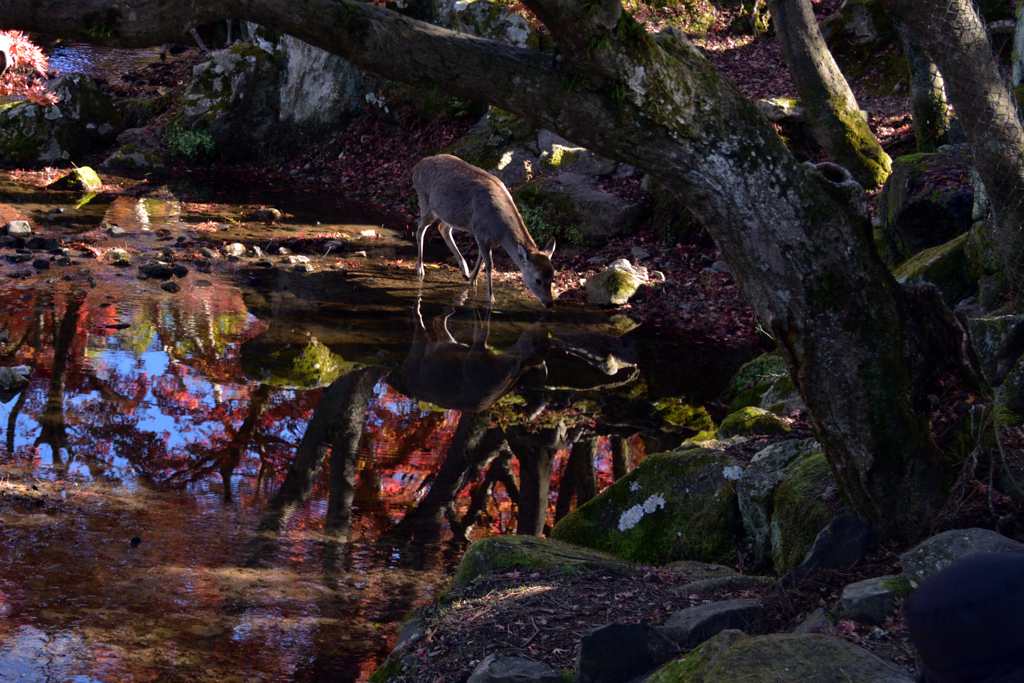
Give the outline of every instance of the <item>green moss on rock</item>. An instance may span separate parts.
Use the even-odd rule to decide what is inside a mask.
[[[703,680],[711,666],[723,653],[727,651],[737,642],[748,636],[737,630],[727,630],[721,632],[698,646],[685,655],[661,668],[648,679],[648,683],[699,683]]]
[[[973,288],[973,282],[970,277],[965,247],[969,236],[965,233],[944,244],[927,249],[908,259],[894,269],[893,274],[899,282],[904,284],[919,285],[930,283],[936,286],[948,307],[953,308],[959,301],[968,296]]]
[[[773,560],[777,571],[784,573],[796,567],[803,560],[819,532],[840,513],[832,472],[822,451],[816,449],[800,457],[790,464],[775,491],[770,524],[770,532]],[[829,492],[833,493],[830,500],[825,500]]]
[[[477,577],[496,571],[530,570],[555,567],[574,572],[595,568],[610,569],[624,573],[633,573],[632,566],[617,559],[611,555],[553,540],[528,536],[495,536],[475,542],[469,546],[457,570],[452,582],[452,588],[461,588],[467,586]]]
[[[719,451],[696,448],[685,451],[650,455],[636,469],[556,524],[551,534],[552,538],[606,552],[630,561],[659,564],[680,560],[718,562],[730,555],[743,533],[734,483],[741,470],[731,457]]]
[[[677,398],[664,398],[657,401],[654,406],[656,418],[673,427],[686,429],[698,432],[714,430],[716,426],[704,406],[693,405]]]
[[[101,187],[103,183],[98,174],[90,167],[85,166],[76,168],[69,173],[49,184],[47,189],[56,190],[87,191],[92,191]]]
[[[787,373],[785,362],[778,351],[773,351],[759,356],[741,366],[730,382],[729,386],[722,398],[723,402],[730,403],[742,393],[752,388],[764,386],[761,397],[779,376]],[[756,405],[760,402],[759,398],[757,403],[752,403],[747,405]]]
[[[750,406],[741,409],[727,416],[720,425],[718,432],[720,438],[728,438],[734,436],[743,436],[785,434],[790,431],[790,427],[784,423],[780,417],[764,409]]]

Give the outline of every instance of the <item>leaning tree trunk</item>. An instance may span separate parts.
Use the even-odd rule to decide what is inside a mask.
[[[906,29],[897,21],[902,44],[910,75],[910,103],[916,143],[918,152],[933,152],[940,146],[947,143],[951,123],[942,75],[927,53]]]
[[[946,91],[969,142],[977,171],[985,186],[995,212],[1004,262],[1019,307],[1024,301],[1024,132],[1016,105],[997,64],[985,25],[969,0],[885,0],[885,7],[896,16],[935,61],[945,80]]]
[[[818,26],[810,0],[768,0],[774,27],[785,59],[817,140],[834,162],[848,169],[859,183],[869,189],[883,184],[891,169],[891,161],[870,129],[849,86],[829,50]]]
[[[858,211],[864,195],[853,196],[840,177],[799,164],[766,119],[678,30],[667,30],[653,37],[613,0],[524,0],[548,29],[560,51],[548,55],[456,33],[356,0],[212,0],[200,4],[187,0],[0,0],[0,28],[16,28],[89,41],[93,35],[124,46],[161,44],[189,25],[233,17],[268,25],[338,55],[371,72],[420,87],[488,101],[600,153],[651,173],[684,199],[716,240],[748,301],[777,338],[793,377],[808,406],[813,426],[848,504],[885,538],[911,540],[926,532],[932,515],[942,506],[958,464],[946,458],[931,436],[928,419],[929,382],[947,372],[965,372],[956,322],[935,295],[910,296],[895,282],[875,251],[867,218]],[[948,79],[948,64],[938,63]]]

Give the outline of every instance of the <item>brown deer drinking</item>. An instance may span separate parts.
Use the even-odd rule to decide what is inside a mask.
[[[551,287],[554,271],[550,260],[555,248],[555,241],[552,237],[543,250],[539,249],[529,233],[508,191],[502,182],[488,173],[450,155],[438,155],[422,159],[412,170],[413,184],[418,194],[421,216],[416,234],[418,252],[417,273],[420,278],[424,276],[423,243],[426,230],[436,221],[440,221],[439,231],[456,258],[463,276],[474,284],[482,262],[486,269],[488,304],[493,303],[492,284],[492,247],[501,245],[512,258],[522,273],[524,283],[546,308],[553,305]],[[452,229],[470,232],[476,239],[479,253],[476,263],[471,271],[451,236]]]

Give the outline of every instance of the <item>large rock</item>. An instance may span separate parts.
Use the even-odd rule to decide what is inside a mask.
[[[926,249],[905,261],[894,269],[893,275],[901,284],[916,285],[933,284],[938,290],[947,306],[952,309],[960,301],[969,295],[976,284],[970,277],[965,250],[968,235],[964,234],[944,244]]]
[[[742,365],[730,381],[729,387],[721,397],[722,401],[730,405],[730,412],[749,406],[760,406],[765,396],[777,381],[788,376],[788,371],[779,351],[774,351],[761,355]]]
[[[850,566],[877,549],[878,542],[874,529],[852,514],[844,514],[833,520],[819,532],[806,556],[794,573],[801,574],[817,569],[829,569]]]
[[[762,609],[760,602],[747,598],[736,599],[709,603],[674,612],[660,629],[661,633],[675,643],[682,650],[689,650],[721,632],[729,629],[746,630],[756,628]]]
[[[719,451],[698,448],[685,451],[650,455],[635,469],[592,500],[558,522],[551,533],[552,538],[603,551],[631,561],[661,564],[677,560],[719,561],[730,553],[742,535],[742,525],[736,495],[733,474],[739,467],[734,459]]]
[[[744,436],[784,434],[790,432],[790,427],[786,424],[775,414],[758,407],[745,407],[725,417],[719,428],[719,437],[728,438],[735,436]]]
[[[968,327],[973,347],[985,378],[994,386],[1001,384],[1024,352],[1024,316],[1006,315],[983,318],[973,318],[968,320]]]
[[[289,129],[316,130],[328,130],[344,121],[346,117],[360,110],[364,104],[362,80],[363,72],[342,58],[287,35],[281,37],[279,50],[286,56],[279,95],[279,121]]]
[[[149,173],[162,171],[166,169],[163,159],[154,152],[144,149],[140,145],[132,143],[118,148],[101,163],[103,167],[110,170],[132,173]]]
[[[593,304],[600,306],[614,305],[618,306],[627,303],[636,293],[644,281],[628,261],[623,258],[614,262],[601,272],[587,279],[585,290],[589,301]]]
[[[882,222],[875,236],[882,256],[891,267],[927,248],[944,244],[967,232],[972,224],[974,193],[970,179],[971,163],[965,156],[942,153],[929,154],[914,154],[898,158],[893,162],[892,171],[879,195],[877,211]]]
[[[770,524],[770,537],[772,558],[777,571],[784,573],[799,565],[813,546],[819,534],[841,511],[841,504],[832,473],[822,450],[811,448],[790,463],[776,489],[773,498],[773,509]]]
[[[773,561],[772,526],[771,522],[775,507],[775,495],[778,487],[786,477],[790,465],[799,458],[822,452],[820,444],[814,439],[784,441],[771,445],[756,454],[745,469],[737,484],[738,502],[750,546],[751,554],[748,563],[751,567],[761,567]]]
[[[625,202],[615,195],[601,189],[592,177],[574,173],[564,173],[556,176],[539,178],[520,187],[515,194],[516,200],[524,205],[544,212],[551,223],[575,228],[585,239],[597,239],[633,233],[647,215],[647,210],[642,204]]]
[[[673,657],[680,650],[662,634],[662,630],[647,624],[621,624],[615,623],[585,632],[581,640],[579,658],[579,683],[619,683],[651,671]]]
[[[997,238],[993,226],[987,221],[977,220],[968,233],[965,249],[969,278],[977,285],[979,291],[977,302],[983,311],[990,311],[1001,307],[1009,290],[1004,268],[1004,254],[1001,247],[1002,241]]]
[[[602,157],[543,128],[537,135],[537,143],[540,153],[541,169],[548,173],[575,173],[594,176],[608,176],[615,172],[618,165],[615,161]]]
[[[9,106],[0,106],[0,161],[7,164],[40,164],[74,160],[89,152],[111,144],[124,127],[123,120],[108,96],[103,93],[92,79],[84,74],[72,73],[50,80],[46,89],[60,98],[58,103],[48,107],[25,101]]]
[[[529,536],[496,536],[476,541],[468,547],[452,581],[452,588],[460,588],[470,584],[477,577],[495,571],[527,571],[543,568],[557,567],[567,570],[602,569],[625,573],[633,572],[632,566],[608,554],[548,539]]]
[[[458,0],[453,4],[450,19],[450,26],[460,32],[524,48],[539,49],[540,39],[535,29],[521,15],[508,11],[509,5],[495,0]]]
[[[518,657],[513,657],[491,654],[482,660],[475,668],[467,683],[561,683],[561,679],[550,666],[542,663]]]
[[[864,649],[840,639],[818,634],[776,634],[764,636],[740,639],[713,662],[702,679],[677,678],[678,682],[701,681],[705,683],[800,683],[811,681],[818,683],[911,683],[911,679],[894,665],[885,663]]]
[[[1019,553],[1024,552],[1024,545],[993,531],[979,528],[970,528],[943,532],[926,540],[916,547],[900,556],[904,576],[913,582],[918,583],[948,566],[965,557],[985,552],[1008,552]]]
[[[881,576],[846,585],[834,609],[834,614],[839,619],[847,619],[871,625],[881,624],[895,609],[897,598],[906,598],[909,593],[909,583],[894,576]]]
[[[86,191],[93,191],[99,189],[103,184],[102,180],[96,172],[91,167],[83,166],[74,169],[65,175],[49,184],[46,189],[55,190]]]

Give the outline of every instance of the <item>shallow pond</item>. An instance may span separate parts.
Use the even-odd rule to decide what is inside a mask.
[[[642,459],[645,450],[674,445],[701,427],[669,418],[673,406],[710,402],[751,351],[650,334],[635,322],[594,309],[559,307],[548,313],[525,294],[516,278],[497,278],[494,312],[482,310],[484,287],[470,291],[448,264],[429,268],[423,284],[414,275],[415,254],[401,232],[384,228],[372,214],[331,197],[250,194],[243,198],[211,189],[201,204],[180,201],[174,186],[90,199],[42,190],[38,176],[0,174],[0,221],[27,218],[39,233],[28,241],[6,240],[0,258],[0,366],[29,366],[29,384],[0,393],[0,679],[19,681],[362,681],[386,658],[404,614],[443,592],[466,539],[552,524],[571,444],[587,444],[598,489]],[[271,201],[286,214],[273,226],[247,220],[251,205]],[[518,457],[523,443],[546,452],[548,461],[524,475]],[[158,259],[186,267],[175,275],[146,277],[138,266]],[[238,240],[248,247],[245,257],[232,259],[207,251]],[[112,265],[113,248],[127,250],[132,265]],[[434,265],[444,261],[444,246],[436,242],[427,256]]]

